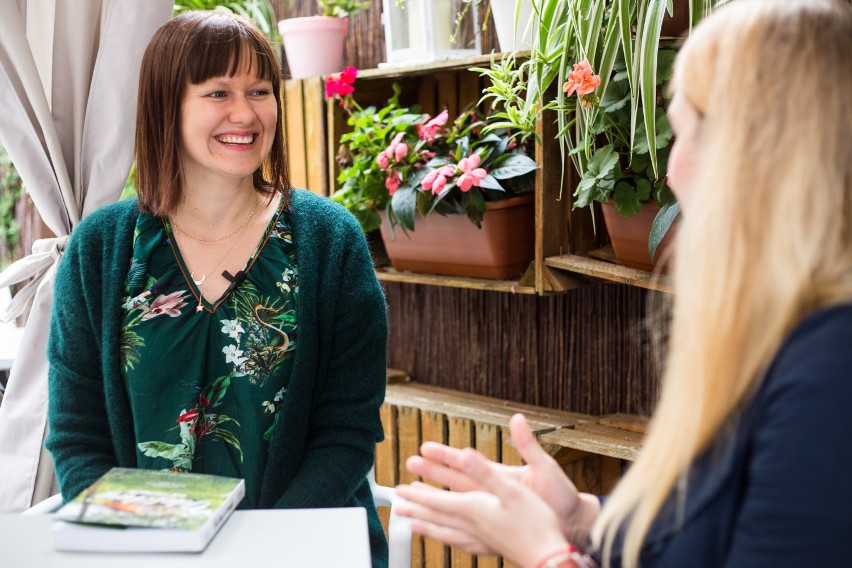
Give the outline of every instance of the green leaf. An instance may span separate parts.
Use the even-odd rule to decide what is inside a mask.
[[[210,405],[214,406],[221,402],[225,395],[231,383],[231,375],[224,375],[226,376],[221,376],[214,380],[210,385],[202,391],[202,395],[210,401]]]
[[[655,123],[656,113],[657,55],[662,22],[666,7],[666,0],[649,0],[648,13],[645,20],[642,38],[640,64],[640,89],[642,101],[642,110],[648,141],[649,153],[655,174],[658,175],[656,147],[656,130]]]
[[[661,207],[652,224],[649,240],[649,251],[652,261],[654,260],[656,251],[659,245],[680,213],[680,206],[678,202],[674,202]]]
[[[522,154],[512,154],[500,162],[500,166],[491,170],[489,174],[497,179],[508,179],[521,176],[537,169],[538,165],[534,160]]]
[[[619,161],[619,155],[613,150],[612,146],[608,145],[597,150],[588,164],[588,171],[593,175],[598,178],[604,177],[612,172]]]
[[[239,452],[241,461],[243,458],[243,453],[241,448],[240,443],[236,436],[231,432],[227,430],[221,429],[216,429],[211,432],[212,436],[220,438],[222,441],[236,449]]]
[[[187,454],[187,448],[182,444],[169,444],[162,442],[153,441],[151,442],[143,442],[138,444],[138,448],[141,450],[143,454],[149,457],[159,458],[163,458],[171,461],[184,456]]]
[[[674,64],[677,53],[673,50],[665,49],[660,49],[657,53],[657,85],[662,85],[668,83],[672,77],[674,68]]]
[[[409,187],[400,187],[391,198],[391,206],[394,215],[402,227],[409,230],[414,230],[414,219],[416,204],[416,197],[415,190]]]
[[[652,184],[647,178],[638,177],[634,179],[636,187],[636,191],[639,202],[648,200],[651,198]]]
[[[506,191],[493,175],[489,174],[482,179],[480,183],[480,187],[487,189]]]
[[[631,185],[625,182],[620,182],[616,184],[613,199],[615,207],[618,213],[624,216],[629,217],[635,216],[641,209],[641,204],[636,191]]]

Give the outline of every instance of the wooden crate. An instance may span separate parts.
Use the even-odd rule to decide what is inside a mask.
[[[282,103],[281,114],[284,131],[285,151],[288,163],[290,183],[292,187],[308,189],[321,195],[329,195],[330,189],[326,165],[327,137],[325,118],[324,85],[321,77],[312,77],[301,80],[288,80],[282,82]]]
[[[474,447],[494,461],[516,465],[522,464],[519,454],[511,444],[508,431],[509,420],[516,413],[523,412],[542,445],[560,464],[581,491],[606,495],[621,476],[626,463],[634,459],[640,446],[646,423],[645,418],[626,415],[599,417],[549,409],[420,384],[400,382],[388,385],[386,397],[381,413],[386,440],[376,448],[376,477],[379,484],[392,486],[398,483],[408,483],[417,479],[405,469],[405,459],[417,453],[421,443],[430,439],[455,447]],[[494,557],[475,557],[426,539],[414,538],[411,565],[416,568],[459,568],[476,566],[480,568],[512,568],[510,563]]]
[[[554,138],[556,133],[555,115],[547,113],[538,122],[538,138],[542,143],[536,145],[535,159],[541,166],[536,174],[535,259],[531,267],[520,280],[495,286],[493,282],[438,278],[434,283],[441,286],[475,287],[537,293],[560,292],[574,288],[583,283],[583,279],[547,264],[545,259],[574,252],[585,253],[595,240],[589,209],[571,211],[574,178],[572,168],[562,168],[564,160],[558,144]],[[477,105],[488,83],[478,73],[471,71],[470,67],[488,67],[492,57],[488,55],[403,68],[371,69],[359,72],[354,97],[362,107],[372,105],[383,106],[393,94],[393,84],[398,84],[401,89],[400,104],[407,107],[417,104],[420,110],[433,116],[445,108],[453,118],[469,105]],[[340,168],[335,158],[339,149],[340,136],[349,130],[346,112],[334,101],[326,101],[327,146],[325,152],[330,191],[334,193]],[[418,283],[423,283],[423,276],[414,275]],[[390,279],[399,280],[400,274],[391,274]]]

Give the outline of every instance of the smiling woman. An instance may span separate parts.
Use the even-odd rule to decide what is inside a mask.
[[[383,437],[378,411],[384,396],[387,333],[386,307],[359,224],[341,207],[308,192],[288,188],[280,120],[280,66],[271,46],[259,31],[240,17],[218,12],[184,12],[158,30],[148,46],[141,67],[136,139],[138,200],[126,200],[92,213],[74,232],[57,273],[49,349],[50,433],[46,444],[53,456],[63,498],[70,499],[112,466],[208,473],[245,479],[246,495],[242,508],[364,507],[368,510],[373,566],[386,566],[387,548],[366,478],[373,463],[375,446]]]

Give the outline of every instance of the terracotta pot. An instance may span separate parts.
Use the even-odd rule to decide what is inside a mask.
[[[656,264],[651,262],[648,244],[652,224],[660,208],[654,201],[643,202],[641,211],[634,217],[626,217],[617,212],[612,201],[608,201],[601,204],[606,225],[616,257],[621,265],[650,271],[654,270]],[[663,258],[666,250],[673,242],[676,229],[676,222],[668,232],[659,245],[655,255],[655,259]]]
[[[395,239],[391,237],[385,212],[381,212],[382,220],[381,231],[387,254],[394,268],[403,271],[493,279],[507,279],[521,275],[534,257],[534,196],[530,194],[487,203],[481,230],[464,215],[446,215],[433,214],[424,219],[418,217],[415,222],[415,230],[404,233],[398,225],[394,228]]]
[[[282,37],[288,65],[293,80],[320,75],[326,75],[343,71],[344,40],[348,30],[348,18],[313,16],[284,19],[278,22],[278,27]]]

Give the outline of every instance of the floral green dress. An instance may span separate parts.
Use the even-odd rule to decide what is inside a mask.
[[[179,252],[167,221],[143,213],[139,215],[134,236],[132,263],[125,282],[125,299],[121,341],[122,373],[131,404],[137,445],[137,457],[139,468],[208,473],[246,479],[246,497],[240,507],[253,508],[257,504],[269,446],[287,391],[296,344],[298,283],[293,243],[286,211],[281,208],[272,218],[266,232],[244,268],[246,278],[212,305],[201,297]]]

